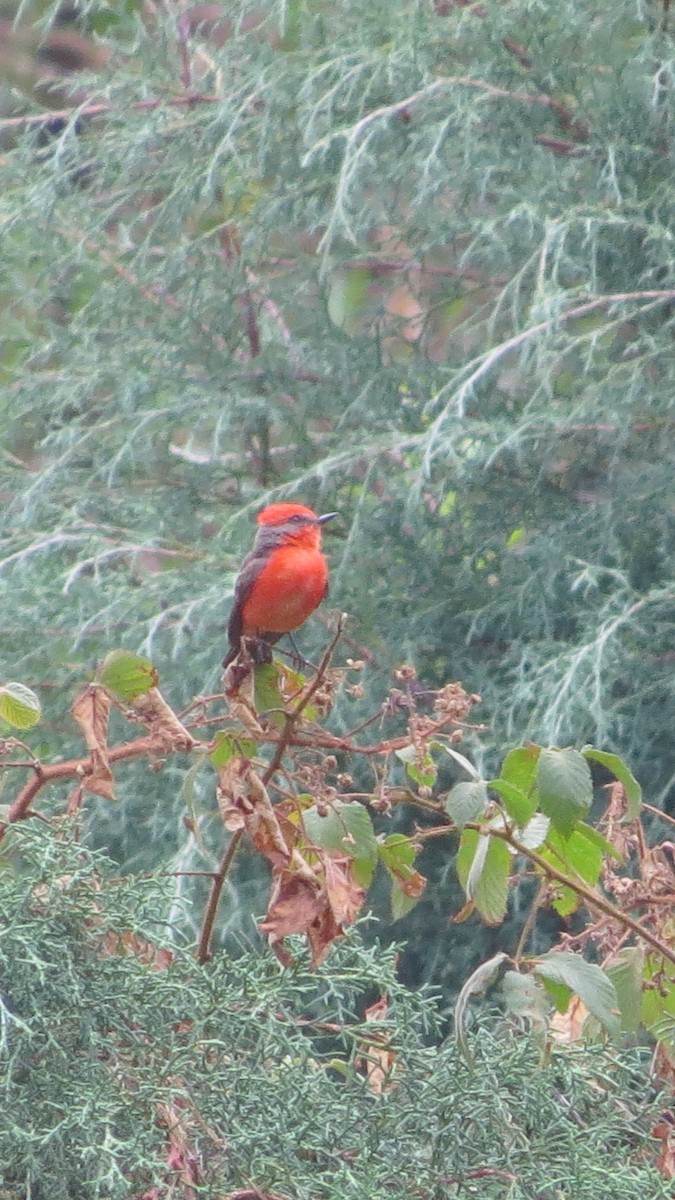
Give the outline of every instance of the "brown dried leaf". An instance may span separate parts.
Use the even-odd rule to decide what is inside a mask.
[[[364,888],[355,882],[352,875],[353,860],[348,857],[338,857],[324,852],[321,856],[324,872],[327,900],[336,923],[341,926],[348,925],[354,922],[363,905],[366,893]]]
[[[655,1166],[666,1179],[675,1179],[675,1128],[671,1114],[664,1114],[664,1118],[655,1124],[652,1130],[653,1136],[661,1141],[661,1146]]]
[[[365,1072],[368,1085],[373,1092],[378,1095],[393,1089],[392,1074],[397,1058],[396,1054],[389,1046],[389,1037],[384,1033],[374,1033],[364,1045],[363,1052],[357,1060],[357,1066]],[[382,996],[365,1011],[366,1022],[382,1021],[386,1018],[388,1011],[388,1003],[386,997]]]
[[[71,710],[84,735],[91,762],[91,770],[82,781],[82,787],[92,793],[111,800],[115,798],[113,776],[108,757],[107,736],[111,700],[105,689],[95,684],[91,684],[76,698]]]
[[[234,756],[218,772],[218,801],[222,817],[228,829],[246,828],[256,849],[268,859],[274,868],[283,867],[289,862],[297,833],[289,821],[275,809],[261,780],[250,760],[241,756]]]
[[[153,687],[133,700],[131,707],[158,743],[157,750],[164,752],[187,751],[192,749],[197,743],[188,730],[184,727],[157,688]]]
[[[556,1012],[551,1018],[549,1026],[553,1040],[559,1043],[568,1044],[582,1040],[584,1023],[589,1015],[589,1011],[578,997],[572,997],[565,1013]]]
[[[165,970],[173,961],[174,955],[168,948],[158,947],[151,942],[130,930],[124,930],[120,932],[109,930],[101,937],[101,944],[104,954],[111,956],[127,955],[136,958],[142,963],[155,971]]]

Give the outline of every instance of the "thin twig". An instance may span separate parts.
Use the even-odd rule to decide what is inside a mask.
[[[675,826],[675,817],[658,808],[643,801],[642,808],[643,808],[664,821]]]
[[[45,765],[39,763],[31,764],[35,772],[34,777],[26,783],[10,806],[7,816],[7,822],[0,824],[0,838],[5,834],[8,824],[21,820],[26,816],[35,797],[46,785],[61,780],[85,777],[93,772],[94,764],[91,756]],[[157,754],[160,748],[156,737],[146,736],[134,742],[115,747],[108,751],[109,763]]]
[[[502,830],[491,828],[490,835],[500,838],[526,857],[543,871],[545,875],[570,888],[583,898],[589,906],[598,910],[630,930],[670,962],[675,964],[675,949],[660,939],[636,920],[615,906],[583,881],[568,875],[556,868],[535,851],[525,847],[516,839],[510,830]]]
[[[213,877],[213,881],[202,923],[196,955],[197,961],[203,964],[211,959],[211,941],[216,916],[223,887],[240,843],[243,837],[244,829],[240,828],[233,833],[222,859],[220,867]]]
[[[277,748],[262,778],[263,785],[267,786],[280,766],[283,756],[291,741],[295,727],[304,711],[323,682],[334,651],[342,633],[343,620],[341,616],[337,622],[335,632],[320,661],[314,678],[294,710],[286,715],[286,723],[277,743]]]

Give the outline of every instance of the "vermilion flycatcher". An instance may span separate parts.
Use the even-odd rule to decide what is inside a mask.
[[[235,585],[233,606],[228,625],[229,649],[222,666],[227,667],[238,655],[243,637],[258,639],[268,645],[301,626],[326,596],[328,588],[328,566],[321,549],[321,532],[323,524],[335,517],[337,512],[318,516],[309,507],[293,503],[276,503],[265,508],[257,517],[259,527],[253,549],[245,558]]]

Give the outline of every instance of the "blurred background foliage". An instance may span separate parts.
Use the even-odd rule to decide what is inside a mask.
[[[346,728],[378,708],[398,663],[412,661],[429,685],[457,678],[482,695],[487,732],[468,747],[481,763],[493,768],[507,748],[529,737],[550,744],[589,743],[622,752],[657,806],[673,807],[674,462],[673,17],[666,3],[613,0],[496,3],[291,0],[190,6],[152,0],[28,3],[0,12],[0,226],[2,233],[0,360],[0,584],[4,671],[38,690],[48,714],[32,749],[46,756],[77,744],[67,705],[108,648],[121,646],[151,655],[174,706],[218,689],[232,583],[259,507],[287,495],[342,514],[328,536],[333,604],[351,615],[345,653],[367,660],[363,698],[342,701],[332,719]],[[183,823],[186,802],[204,817],[206,846],[223,840],[207,779],[170,767],[149,781],[130,766],[122,804],[92,803],[87,836],[130,870],[194,862],[195,846]],[[457,903],[452,864],[435,848],[425,851],[428,897],[394,931],[415,941],[404,967],[413,982],[431,978],[451,990],[477,959],[510,945],[511,931],[447,926]],[[262,903],[257,873],[242,859],[231,885],[222,931],[248,938]],[[310,655],[326,640],[326,613],[301,635]],[[183,890],[170,906],[191,924]]]

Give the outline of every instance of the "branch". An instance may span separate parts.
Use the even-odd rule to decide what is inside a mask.
[[[21,790],[9,808],[6,822],[0,825],[0,838],[5,834],[8,824],[25,819],[36,795],[47,785],[61,780],[73,778],[80,779],[93,773],[95,766],[92,755],[45,766],[37,762],[33,764],[34,776]],[[113,748],[108,751],[108,758],[111,763],[157,754],[161,749],[158,739],[152,736],[146,736],[134,742]]]
[[[65,121],[72,119],[95,119],[121,110],[122,106],[107,101],[82,107],[48,111],[44,113],[0,119],[0,130],[38,127],[52,122]],[[194,107],[201,104],[222,103],[222,96],[194,93],[177,97],[148,99],[132,102],[128,107],[133,111],[151,111],[163,106],[172,107]]]
[[[302,714],[323,682],[334,651],[342,633],[343,623],[342,615],[338,620],[335,632],[321,659],[314,678],[294,710],[286,716],[286,723],[277,743],[277,748],[262,778],[263,786],[267,786],[279,767],[285,751],[292,742],[294,730]],[[309,744],[314,744],[313,737]]]
[[[675,302],[675,288],[606,294],[580,304],[529,327],[496,346],[478,360],[472,360],[478,363],[457,390],[455,397],[458,418],[463,420],[466,414],[464,405],[467,396],[475,384],[492,369],[494,365],[510,352],[518,349],[528,341],[562,324],[603,307],[617,303],[651,301],[656,302]],[[436,434],[445,422],[450,406],[449,402],[427,432],[427,450],[425,456],[425,469],[429,467],[429,454]],[[431,399],[437,402],[448,388],[444,387]]]
[[[643,940],[667,960],[675,965],[675,950],[627,914],[617,908],[591,887],[581,880],[568,875],[549,863],[535,851],[524,847],[513,835],[510,831],[491,828],[489,834],[500,838],[533,863],[547,876],[568,887],[584,898],[589,907],[596,909],[617,922]],[[481,825],[472,823],[472,828],[482,829]]]
[[[196,955],[197,961],[203,964],[211,959],[211,939],[222,890],[234,858],[245,831],[243,827],[233,833],[222,859],[220,867],[213,877],[211,889],[202,922]]]

